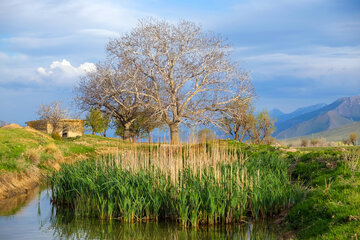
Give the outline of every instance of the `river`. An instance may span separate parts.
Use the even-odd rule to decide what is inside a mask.
[[[51,194],[49,189],[43,188],[37,188],[30,191],[25,195],[18,196],[7,200],[0,201],[0,240],[15,239],[121,239],[149,239],[153,240],[162,239],[236,239],[242,239],[246,240],[255,239],[277,239],[279,238],[275,227],[269,223],[261,222],[231,225],[216,227],[184,228],[177,224],[171,223],[146,223],[126,224],[119,221],[111,220],[113,221],[106,220],[77,218],[70,211],[58,211],[51,203],[50,198]]]

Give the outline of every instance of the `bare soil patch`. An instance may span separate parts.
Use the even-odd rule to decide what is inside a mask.
[[[24,128],[19,125],[14,123],[11,124],[7,125],[6,125],[3,127],[1,128],[6,129],[20,129]]]

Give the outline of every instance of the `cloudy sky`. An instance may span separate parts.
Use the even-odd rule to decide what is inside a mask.
[[[105,59],[105,43],[136,26],[139,18],[151,16],[173,21],[184,19],[193,21],[202,25],[204,29],[223,34],[235,48],[235,58],[241,63],[241,67],[250,72],[257,95],[257,109],[269,109],[278,108],[286,113],[300,107],[320,103],[329,103],[339,97],[360,95],[360,1],[354,0],[206,0],[199,1],[149,0],[132,1],[128,0],[65,0],[61,1],[43,0],[0,0],[0,120],[22,124],[26,121],[36,119],[36,110],[39,104],[55,101],[62,101],[72,109],[72,89],[79,77],[87,71],[94,69],[94,64]]]

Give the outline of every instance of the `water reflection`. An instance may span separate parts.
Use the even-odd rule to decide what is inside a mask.
[[[0,217],[0,239],[149,239],[153,240],[162,239],[247,239],[279,239],[273,227],[268,224],[258,222],[254,224],[232,225],[217,227],[203,227],[196,229],[190,228],[186,229],[176,224],[170,223],[147,223],[127,224],[117,221],[103,221],[96,219],[89,219],[77,218],[72,212],[55,208],[50,203],[50,194],[46,191],[42,191],[38,198],[36,193],[28,196],[27,201],[17,201],[21,204],[13,209],[22,209],[22,211],[16,210],[7,210],[7,214],[12,217]],[[25,202],[29,205],[24,207]]]
[[[38,187],[31,190],[30,190],[25,194],[21,194],[17,196],[8,199],[2,200],[0,200],[0,216],[9,216],[13,215],[17,213],[26,206],[33,200],[38,196],[39,191],[39,187]]]

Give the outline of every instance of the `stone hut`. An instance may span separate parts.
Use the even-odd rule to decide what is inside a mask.
[[[59,125],[59,129],[58,133],[64,138],[69,137],[73,137],[80,136],[84,135],[84,120],[76,119],[61,119]],[[27,126],[31,127],[37,130],[50,134],[53,132],[53,128],[51,124],[46,120],[34,120],[36,121],[32,121],[26,122]]]

